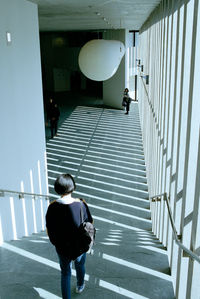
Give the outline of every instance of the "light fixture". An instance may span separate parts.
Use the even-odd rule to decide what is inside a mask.
[[[61,37],[56,37],[52,39],[52,46],[55,47],[61,47],[65,46],[66,42],[65,38]]]
[[[10,32],[6,32],[6,36],[7,44],[10,44],[12,40],[11,37],[11,33]]]
[[[149,75],[141,75],[140,77],[144,79],[145,79],[146,85],[149,85]]]
[[[115,40],[105,40],[101,39],[99,40],[95,39],[88,42],[82,47],[79,54],[78,61],[80,69],[85,76],[90,79],[96,81],[103,81],[108,79],[112,77],[116,72],[120,64],[122,58],[125,52],[125,48],[122,42]]]

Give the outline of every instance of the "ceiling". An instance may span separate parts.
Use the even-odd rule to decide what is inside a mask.
[[[39,21],[40,31],[58,31],[89,30],[114,29],[120,29],[139,30],[142,25],[154,9],[155,9],[162,0],[26,0],[38,4],[39,16]]]

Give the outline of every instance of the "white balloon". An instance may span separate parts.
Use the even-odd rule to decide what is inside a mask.
[[[108,40],[99,39],[95,40],[92,40],[88,42],[81,48],[78,59],[79,66],[83,74],[90,79],[97,81],[103,81],[108,79],[112,77],[116,72],[118,68],[122,58],[125,52],[125,48],[122,42],[115,40]]]

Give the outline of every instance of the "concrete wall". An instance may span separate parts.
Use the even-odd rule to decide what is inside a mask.
[[[120,65],[117,71],[114,76],[113,76],[109,79],[103,82],[103,100],[104,104],[112,107],[122,109],[122,105],[123,92],[125,88],[125,87],[129,87],[128,84],[128,59],[127,50],[124,56],[121,61]],[[126,30],[111,30],[104,33],[104,39],[116,40],[120,40],[124,44],[125,48],[127,47],[128,39],[128,31]]]
[[[187,1],[170,1],[164,0],[143,26],[140,32],[140,49],[138,57],[144,66],[144,73],[149,75],[149,86],[145,82],[144,78],[140,77],[139,86],[139,103],[147,168],[150,197],[167,191],[178,235],[182,235],[181,242],[198,255],[200,254],[200,222],[199,215],[200,209],[199,205],[200,185],[200,103],[199,99],[200,91],[199,77],[200,69],[200,11],[199,2],[195,0]],[[155,233],[163,243],[167,246],[174,284],[177,299],[190,299],[198,298],[200,293],[200,286],[199,281],[200,271],[199,264],[188,257],[184,257],[182,252],[174,241],[165,203],[163,201],[151,204],[152,211],[153,229]]]
[[[0,5],[0,88],[1,92],[0,101],[0,138],[1,142],[0,169],[0,188],[19,191],[32,192],[43,194],[48,193],[46,177],[47,172],[45,160],[45,139],[42,88],[39,37],[37,5],[24,0],[1,0]],[[3,240],[13,239],[44,229],[44,215],[47,203],[43,200],[33,200],[31,196],[20,201],[16,195],[5,194],[5,197],[0,197],[0,242]],[[10,32],[12,41],[8,44],[6,38],[6,32]]]

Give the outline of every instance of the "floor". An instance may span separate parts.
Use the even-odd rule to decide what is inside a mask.
[[[150,207],[148,197],[148,192],[141,132],[139,120],[138,104],[133,101],[129,115],[125,115],[124,111],[105,108],[98,101],[92,106],[83,102],[68,109],[62,109],[59,132],[57,137],[49,139],[50,133],[47,127],[48,172],[50,192],[52,198],[56,197],[53,187],[55,179],[60,173],[72,173],[78,186],[73,196],[84,198],[88,204],[94,219],[97,230],[96,242],[91,255],[87,254],[86,274],[86,288],[81,295],[75,294],[74,290],[76,283],[74,272],[72,278],[72,298],[107,299],[121,299],[125,298],[140,299],[175,299],[174,295],[166,250],[151,231]],[[4,247],[0,249],[0,299],[42,298],[51,299],[61,298],[60,285],[60,273],[57,256],[53,247],[49,242],[45,231],[28,237],[6,243]]]

